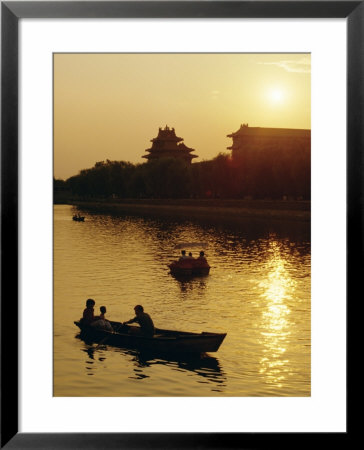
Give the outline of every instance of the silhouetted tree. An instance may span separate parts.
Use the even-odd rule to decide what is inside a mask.
[[[179,158],[173,158],[169,157],[152,160],[146,164],[144,174],[144,180],[146,188],[146,192],[148,196],[160,198],[181,198],[190,196],[191,188],[191,175],[189,169],[189,164]]]
[[[152,160],[142,164],[133,164],[122,161],[99,161],[92,168],[81,170],[78,175],[72,176],[65,182],[61,180],[54,180],[55,190],[65,187],[71,190],[72,194],[86,198],[91,197],[148,198],[242,198],[249,196],[256,198],[282,198],[282,196],[290,196],[310,199],[310,155],[299,149],[281,151],[277,146],[267,150],[247,151],[241,159],[232,159],[230,155],[221,153],[211,160],[205,160],[197,163],[189,164],[181,159],[171,157]]]

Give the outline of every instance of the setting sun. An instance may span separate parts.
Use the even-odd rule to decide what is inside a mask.
[[[58,397],[309,397],[311,393],[311,95],[310,54],[193,53],[53,53],[54,170],[53,175],[53,396]]]
[[[273,89],[272,91],[271,89],[269,96],[270,96],[270,100],[274,103],[282,103],[284,99],[284,95],[282,90],[280,89]]]
[[[310,56],[299,54],[141,54],[63,54],[54,55],[54,165],[56,178],[68,178],[101,160],[120,160],[141,163],[148,142],[160,126],[168,125],[177,129],[180,134],[195,150],[199,158],[195,162],[213,158],[230,145],[227,135],[246,121],[250,127],[310,129]]]

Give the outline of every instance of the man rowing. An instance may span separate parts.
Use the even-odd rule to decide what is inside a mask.
[[[136,305],[134,308],[135,313],[135,317],[129,321],[123,322],[123,325],[134,323],[138,323],[141,328],[130,328],[130,332],[134,334],[140,334],[144,336],[151,337],[154,335],[155,330],[153,322],[149,314],[144,312],[144,308],[140,305]]]

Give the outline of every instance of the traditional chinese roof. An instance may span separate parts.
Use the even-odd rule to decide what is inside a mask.
[[[151,142],[157,142],[161,140],[163,141],[178,142],[183,141],[183,138],[177,137],[175,133],[175,129],[174,128],[170,128],[166,125],[165,129],[159,128],[158,136],[157,137],[152,139]]]
[[[188,147],[182,142],[183,138],[176,136],[174,128],[170,128],[166,125],[165,129],[159,128],[158,137],[151,139],[152,144],[151,148],[144,150],[150,154],[141,157],[148,159],[157,159],[163,157],[180,157],[189,162],[194,158],[199,156],[190,154],[195,150]]]
[[[303,129],[274,128],[255,127],[251,127],[247,124],[242,124],[238,130],[226,136],[231,138],[238,137],[250,136],[263,137],[306,137],[310,138],[311,134],[311,130]]]
[[[272,148],[288,149],[287,148],[310,148],[311,134],[311,130],[303,129],[273,128],[253,127],[249,127],[248,124],[242,124],[237,131],[228,135],[233,141],[231,146],[227,147],[228,150],[232,150],[235,155],[242,154],[243,151]]]

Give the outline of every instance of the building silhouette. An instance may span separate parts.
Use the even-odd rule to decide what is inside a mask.
[[[251,127],[243,123],[237,131],[228,135],[233,140],[232,144],[228,149],[232,151],[231,159],[232,167],[237,168],[236,177],[238,186],[240,182],[240,195],[258,198],[310,199],[311,193],[311,131],[303,129],[292,129]]]
[[[149,161],[155,159],[165,158],[167,157],[180,158],[187,162],[187,163],[191,163],[192,159],[199,156],[190,154],[195,150],[193,148],[189,148],[182,142],[184,138],[177,137],[174,128],[170,128],[166,125],[165,129],[159,128],[158,136],[150,141],[153,143],[151,148],[145,150],[149,154],[141,156]]]
[[[311,130],[301,129],[270,128],[250,127],[243,123],[237,131],[228,135],[233,141],[232,145],[226,149],[232,150],[232,159],[242,161],[257,157],[262,158],[266,156],[279,158],[286,153],[290,153],[292,157],[295,155],[301,159],[302,157],[310,158],[311,140]]]

